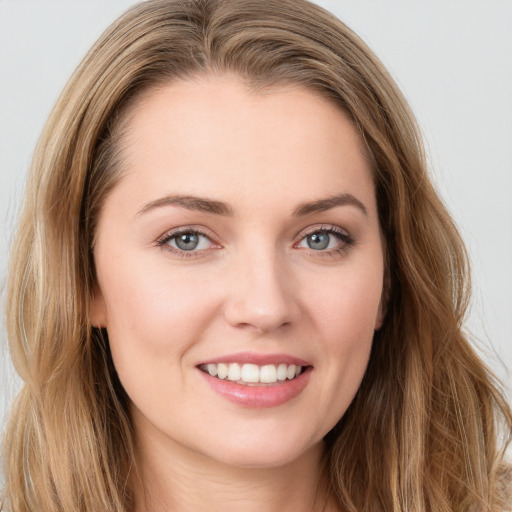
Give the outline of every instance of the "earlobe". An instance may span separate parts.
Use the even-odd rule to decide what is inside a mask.
[[[91,307],[89,322],[94,327],[100,328],[107,327],[107,323],[106,306],[104,298],[100,288],[98,285],[96,285],[94,291]]]

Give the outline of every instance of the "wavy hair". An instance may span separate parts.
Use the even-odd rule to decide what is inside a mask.
[[[420,133],[404,98],[377,58],[349,28],[323,9],[304,0],[149,0],[132,8],[107,29],[76,70],[53,109],[35,151],[17,236],[13,247],[8,280],[7,311],[8,336],[14,364],[24,383],[11,415],[4,442],[6,480],[3,505],[13,512],[127,512],[133,509],[128,477],[133,470],[134,447],[126,396],[115,374],[106,333],[88,323],[96,277],[92,254],[95,226],[104,198],[121,177],[120,142],[127,113],[137,97],[159,84],[208,73],[234,73],[258,91],[280,83],[300,84],[330,99],[351,118],[371,156],[380,221],[386,244],[387,313],[383,327],[376,333],[366,375],[349,409],[326,438],[329,485],[343,511],[392,512],[504,511],[510,484],[510,468],[504,463],[504,451],[511,438],[512,414],[497,381],[475,353],[461,327],[469,298],[469,274],[466,253],[458,232],[429,179]]]

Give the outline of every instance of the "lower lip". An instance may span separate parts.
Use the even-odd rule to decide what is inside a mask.
[[[290,380],[280,381],[271,385],[244,385],[210,376],[208,373],[198,369],[198,370],[207,383],[214,391],[230,401],[242,406],[256,408],[265,408],[274,407],[285,404],[300,394],[304,389],[308,383],[312,367],[308,367],[297,377]]]

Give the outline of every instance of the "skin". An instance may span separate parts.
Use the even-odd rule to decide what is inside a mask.
[[[129,396],[143,484],[136,488],[137,510],[320,511],[325,504],[317,499],[324,435],[337,423],[354,397],[366,369],[374,333],[382,324],[383,248],[371,171],[360,137],[346,116],[335,106],[312,91],[296,86],[279,87],[265,94],[253,92],[234,76],[207,76],[167,85],[144,96],[130,112],[122,145],[124,152],[123,177],[106,199],[98,223],[97,241],[94,251],[98,282],[91,322],[107,328],[116,370]],[[227,400],[209,387],[197,366],[200,362],[239,352],[291,355],[307,361],[312,368],[306,387],[294,398],[276,407],[246,407]],[[230,216],[195,210],[175,204],[157,204],[161,198],[176,194],[222,201],[231,209]],[[206,234],[195,251],[180,251],[174,238],[163,242],[169,231],[181,227],[199,229]],[[340,194],[351,194],[365,208],[350,203],[294,216],[300,205]],[[330,234],[328,249],[311,249],[306,235],[330,228],[338,229],[345,238]]]

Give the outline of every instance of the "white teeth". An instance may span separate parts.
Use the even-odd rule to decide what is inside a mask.
[[[228,373],[228,365],[223,363],[219,363],[217,366],[217,374],[218,378],[223,379],[224,379],[227,377]]]
[[[231,381],[236,381],[240,380],[241,374],[241,370],[240,365],[236,363],[231,363],[233,364],[229,364],[228,371],[227,379]]]
[[[258,366],[253,364],[244,364],[242,368],[241,375],[241,380],[250,383],[256,383],[260,381],[260,370]]]
[[[288,365],[283,363],[276,365],[272,364],[260,366],[254,364],[222,363],[217,364],[209,363],[200,367],[211,376],[245,384],[254,384],[261,383],[270,384],[279,381],[291,380],[297,377],[301,374],[303,367],[295,364]]]
[[[280,364],[277,368],[277,379],[281,381],[282,381],[286,380],[288,371],[287,370],[288,368],[286,364]]]
[[[277,370],[275,365],[266,365],[261,367],[260,372],[260,382],[265,383],[273,383],[277,381]]]

